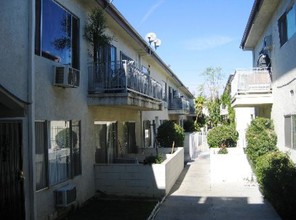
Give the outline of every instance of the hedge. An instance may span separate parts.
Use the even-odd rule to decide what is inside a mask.
[[[166,121],[158,127],[157,138],[158,141],[161,147],[172,147],[173,142],[175,142],[175,146],[178,147],[180,147],[184,145],[184,141],[185,137],[184,129],[179,125],[175,123],[172,121]]]
[[[258,182],[262,191],[264,196],[271,202],[275,209],[276,209],[283,219],[296,219],[295,206],[296,208],[296,171],[295,166],[287,154],[280,152],[269,152],[258,158],[255,170]]]
[[[259,118],[254,119],[251,123],[247,130],[246,135],[247,145],[246,152],[252,164],[252,165],[256,165],[257,158],[269,152],[273,151],[277,151],[276,142],[277,144],[277,137],[275,132],[274,131],[273,123],[271,119],[263,118],[257,117]]]
[[[214,128],[209,131],[207,136],[207,140],[209,147],[214,148],[221,147],[222,145],[226,145],[226,147],[235,147],[238,139],[238,133],[234,127],[235,126],[225,125],[221,125]]]

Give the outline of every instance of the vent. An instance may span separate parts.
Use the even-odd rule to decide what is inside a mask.
[[[58,86],[66,88],[75,88],[79,86],[80,77],[80,73],[78,69],[73,68],[68,65],[64,66],[55,66],[54,69],[54,83],[52,83],[56,86]]]
[[[70,184],[56,190],[55,192],[56,204],[57,207],[66,207],[68,206],[72,203],[76,201],[76,186],[72,184]]]

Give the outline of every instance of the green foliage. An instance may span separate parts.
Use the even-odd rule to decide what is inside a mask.
[[[258,158],[255,171],[256,171],[257,179],[261,189],[265,197],[271,202],[283,219],[296,219],[295,209],[296,205],[296,176],[295,167],[293,163],[290,159],[285,153],[279,152],[269,152]]]
[[[161,125],[159,126],[158,130],[157,139],[161,147],[172,147],[173,142],[175,142],[175,146],[178,147],[183,146],[184,138],[185,138],[184,129],[180,126],[172,121],[166,121]]]
[[[217,98],[213,100],[208,100],[207,105],[208,110],[209,114],[208,118],[207,119],[207,123],[209,126],[210,127],[216,127],[221,121],[220,106],[220,102],[218,98]]]
[[[194,123],[195,130],[198,131],[200,130],[200,128],[204,127],[206,123],[206,118],[204,114],[203,113],[203,108],[205,107],[206,99],[202,94],[195,98],[195,103],[196,119]]]
[[[184,125],[183,125],[185,133],[186,132],[192,132],[196,131],[196,130],[195,126],[194,121],[190,120],[186,120],[185,122],[184,120]]]
[[[228,151],[226,147],[221,147],[218,152],[218,154],[228,154]]]
[[[221,104],[227,107],[228,113],[228,120],[225,122],[223,123],[229,124],[235,126],[235,111],[231,104],[230,87],[231,86],[227,86],[227,87],[224,92],[222,96],[221,97]]]
[[[95,8],[88,17],[87,23],[86,23],[85,27],[85,31],[84,35],[85,39],[91,43],[93,47],[93,54],[94,62],[98,61],[97,60],[97,50],[99,46],[102,46],[107,45],[112,41],[113,37],[109,36],[110,35],[105,34],[107,27],[106,19],[102,10],[98,8]]]
[[[266,118],[262,118],[258,117],[252,121],[246,133],[247,146],[246,150],[248,157],[251,161],[253,165],[256,165],[256,162],[257,158],[271,151],[277,151],[276,142],[277,144],[277,139],[276,135],[274,131],[273,124],[272,120]]]
[[[68,128],[66,128],[58,132],[55,138],[57,145],[61,148],[70,148],[71,144],[71,140],[70,129]],[[77,143],[78,139],[77,135],[73,130],[72,133],[72,144],[74,147]]]
[[[222,81],[224,77],[221,67],[217,67],[213,68],[214,67],[208,67],[202,74],[203,78],[204,76],[205,81],[202,86],[202,90],[206,90],[209,94],[206,96],[210,98],[209,99],[213,100],[219,97],[219,91],[222,87]]]
[[[238,133],[233,126],[226,125],[222,125],[214,128],[209,131],[207,136],[207,140],[209,147],[214,148],[226,146],[224,147],[235,147],[238,139]]]
[[[164,160],[163,156],[159,154],[155,155],[157,156],[150,155],[152,156],[147,156],[144,160],[144,164],[151,164],[149,165],[154,164],[161,164]]]

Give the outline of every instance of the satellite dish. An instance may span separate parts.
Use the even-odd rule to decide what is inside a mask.
[[[161,40],[160,39],[156,39],[152,42],[154,42],[154,46],[156,50],[158,46],[159,47],[161,44]]]
[[[156,34],[152,32],[151,32],[147,34],[146,33],[145,39],[146,37],[146,41],[147,39],[149,43],[150,44],[155,41],[156,37]]]

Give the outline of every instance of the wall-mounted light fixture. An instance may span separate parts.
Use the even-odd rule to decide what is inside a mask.
[[[156,38],[156,34],[152,32],[151,32],[147,34],[146,34],[145,38],[149,43],[151,47],[151,43],[155,44],[153,45],[155,50],[161,45],[161,40]]]

